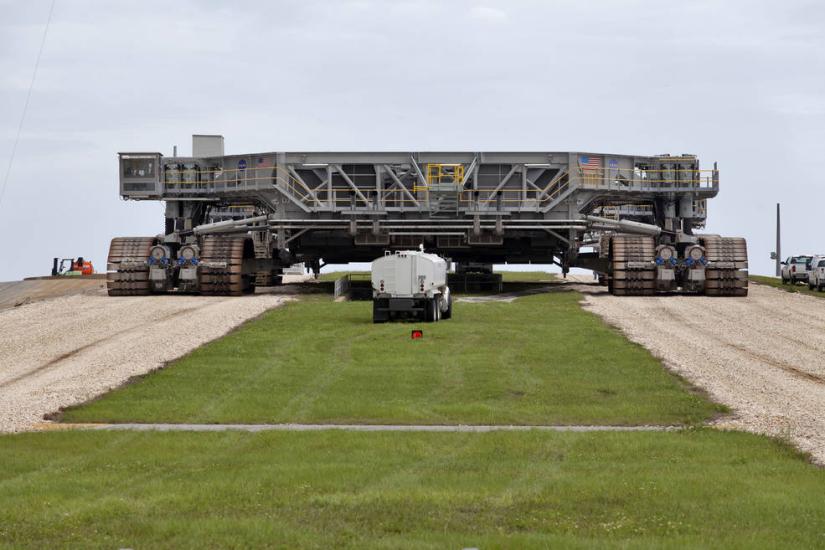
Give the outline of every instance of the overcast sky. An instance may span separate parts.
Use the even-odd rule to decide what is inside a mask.
[[[719,161],[722,191],[709,205],[709,232],[748,238],[752,273],[772,273],[775,202],[783,202],[784,253],[825,252],[822,212],[825,195],[825,3],[785,1],[412,1],[272,1],[268,2],[168,1],[100,2],[57,0],[8,186],[0,210],[0,281],[48,273],[52,257],[87,256],[103,271],[110,237],[157,234],[164,227],[160,202],[126,203],[118,198],[116,152],[129,150],[190,153],[192,133],[224,134],[227,154],[279,150],[578,150],[635,154],[696,153],[706,168]],[[50,0],[0,1],[0,179],[5,174],[50,5]]]

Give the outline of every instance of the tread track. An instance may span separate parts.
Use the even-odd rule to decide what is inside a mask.
[[[748,292],[747,249],[745,238],[729,237],[722,237],[714,235],[708,235],[701,238],[702,244],[705,248],[705,252],[708,263],[706,270],[705,289],[705,294],[711,296],[747,296]],[[726,267],[716,267],[715,264],[721,264]]]
[[[255,273],[255,287],[270,287],[282,284],[282,278],[279,272],[275,270],[266,270],[264,271],[259,271]]]
[[[108,266],[107,281],[108,296],[123,296],[146,295],[150,294],[149,279],[149,269],[146,263],[151,248],[157,240],[153,237],[123,237],[112,239],[107,262]]]
[[[201,295],[224,295],[239,296],[254,289],[252,277],[243,273],[243,265],[245,257],[249,255],[247,251],[251,249],[251,240],[245,237],[229,236],[218,236],[210,235],[203,238],[200,256],[199,283]]]
[[[611,240],[611,261],[612,271],[610,283],[610,289],[613,295],[655,295],[655,241],[654,237],[631,235],[614,235]]]

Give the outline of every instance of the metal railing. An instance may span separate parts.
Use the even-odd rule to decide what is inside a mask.
[[[719,171],[715,169],[661,169],[651,170],[636,168],[629,169],[613,168],[592,168],[579,166],[577,173],[580,186],[584,188],[594,188],[625,189],[647,191],[682,190],[712,190],[718,188]]]
[[[717,190],[719,170],[667,169],[655,170],[579,167],[571,174],[566,171],[559,172],[543,189],[518,187],[465,189],[455,188],[458,207],[488,209],[499,206],[508,210],[519,209],[531,210],[547,208],[564,196],[567,192],[577,188],[644,192]],[[287,170],[278,170],[274,165],[251,168],[196,170],[164,170],[164,184],[167,192],[185,194],[246,192],[277,189],[308,209],[330,210],[375,209],[376,187],[359,187],[357,192],[350,186],[331,186],[325,182],[313,188]],[[435,189],[415,184],[405,192],[397,188],[381,190],[379,204],[383,207],[429,209],[431,196]],[[446,165],[428,164],[428,180],[440,186]],[[451,179],[463,180],[463,165],[448,165],[462,168],[449,174]],[[174,178],[166,179],[167,172],[173,174]]]
[[[426,183],[422,185],[418,182],[414,183],[413,192],[426,191],[435,187],[460,187],[464,181],[465,167],[463,164],[451,163],[431,163],[426,165]]]
[[[624,204],[619,206],[605,206],[599,207],[594,210],[594,215],[596,215],[608,219],[619,220],[623,216],[653,216],[653,206],[649,204]]]
[[[272,166],[264,166],[259,168],[227,169],[165,169],[163,173],[163,183],[166,190],[178,193],[190,193],[247,191],[273,187],[278,176],[276,168]]]

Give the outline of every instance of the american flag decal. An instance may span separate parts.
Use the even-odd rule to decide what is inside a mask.
[[[581,168],[586,169],[599,169],[602,167],[601,158],[594,156],[587,156],[583,155],[579,157],[579,164]]]

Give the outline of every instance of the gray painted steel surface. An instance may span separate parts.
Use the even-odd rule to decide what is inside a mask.
[[[166,201],[166,224],[163,241],[174,246],[209,235],[246,234],[256,238],[255,259],[270,260],[274,269],[299,261],[316,270],[325,262],[371,261],[385,251],[424,247],[459,262],[557,263],[566,270],[575,265],[606,273],[612,269],[604,237],[616,233],[653,235],[657,244],[672,243],[680,255],[688,244],[697,244],[696,232],[705,226],[706,202],[720,191],[718,169],[702,170],[695,155],[646,156],[569,152],[269,152],[227,156],[165,157],[159,153],[120,153],[120,194],[125,199]]]

